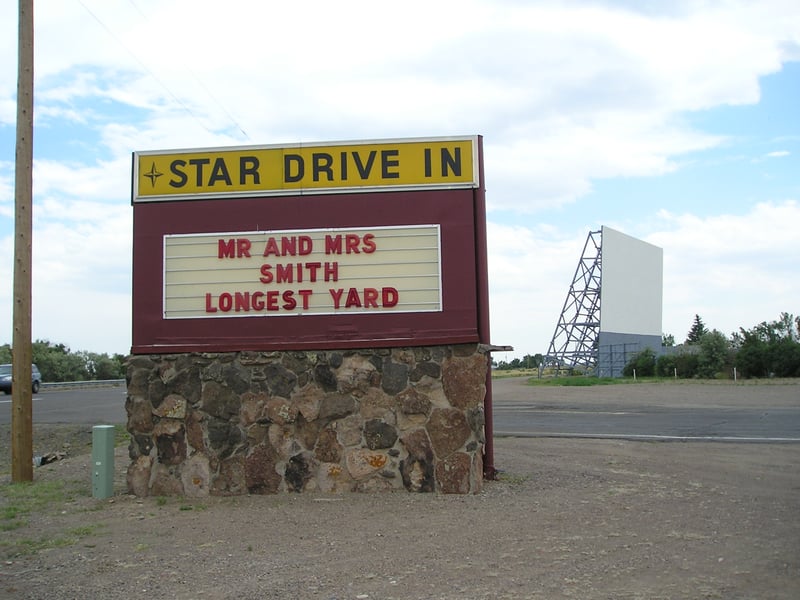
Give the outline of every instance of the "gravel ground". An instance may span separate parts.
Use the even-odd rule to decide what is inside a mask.
[[[482,493],[470,496],[394,493],[371,495],[282,495],[188,500],[177,498],[135,498],[125,494],[124,477],[128,462],[124,447],[117,451],[115,497],[104,501],[91,499],[89,453],[91,427],[37,426],[35,437],[42,450],[56,450],[69,443],[70,457],[36,469],[36,481],[63,485],[62,497],[25,516],[26,525],[0,533],[0,597],[12,599],[158,598],[261,599],[570,598],[635,599],[797,599],[800,593],[800,444],[664,443],[582,439],[496,438],[495,465],[504,471],[498,481],[487,482]],[[592,388],[524,388],[547,404],[609,401],[688,402],[693,394],[698,402],[739,403],[739,387],[695,384],[680,386],[615,385]],[[751,401],[787,406],[800,406],[800,384],[749,387]],[[15,502],[7,475],[0,475],[0,507],[10,524],[9,509]],[[8,473],[8,432],[4,429],[0,471]],[[499,384],[495,396],[505,394],[509,384]]]

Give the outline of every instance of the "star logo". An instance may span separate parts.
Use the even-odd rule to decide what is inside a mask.
[[[157,178],[164,175],[156,169],[155,161],[154,163],[153,161],[150,171],[143,173],[144,177],[146,177],[150,179],[153,188],[155,187]]]

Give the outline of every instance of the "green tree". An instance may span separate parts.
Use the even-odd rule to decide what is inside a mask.
[[[676,363],[676,354],[662,354],[656,359],[655,372],[658,377],[672,377],[675,375]]]
[[[697,344],[705,333],[707,333],[707,330],[700,316],[696,314],[692,325],[685,342],[687,344]]]
[[[525,355],[521,362],[523,368],[532,369],[537,369],[543,361],[543,355],[538,353],[534,355]]]
[[[698,342],[700,349],[697,359],[697,375],[702,378],[715,378],[725,367],[730,361],[730,345],[725,335],[715,329],[703,334]]]
[[[119,379],[125,376],[126,355],[116,354],[111,357],[104,353],[100,354],[86,351],[74,352],[68,347],[61,343],[55,344],[46,340],[36,340],[32,345],[32,360],[39,368],[44,381],[54,382],[73,381]],[[0,363],[11,363],[13,354],[12,349],[9,344],[2,344],[0,348]]]
[[[675,345],[675,339],[673,335],[671,334],[666,334],[662,333],[662,346],[667,347],[674,347]]]
[[[628,362],[623,369],[623,376],[632,376],[635,370],[636,376],[651,376],[655,375],[655,370],[656,360],[654,351],[648,347],[638,353]]]
[[[697,377],[698,369],[699,358],[697,353],[686,351],[675,354],[675,367],[678,377],[687,379]]]
[[[104,353],[102,354],[91,354],[93,366],[93,379],[102,380],[118,379],[123,377],[122,365],[117,357],[110,357]]]
[[[779,319],[770,323],[764,322],[748,330],[740,329],[740,345],[734,361],[738,371],[745,377],[766,377],[770,376],[787,377],[800,376],[800,320],[787,313],[782,313]]]
[[[32,345],[32,354],[33,362],[37,364],[42,375],[43,381],[59,382],[64,381],[82,381],[89,378],[86,370],[85,359],[81,356],[71,352],[69,348],[63,344],[54,344],[45,340],[36,340]]]

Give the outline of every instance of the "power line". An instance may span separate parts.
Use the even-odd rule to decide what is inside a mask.
[[[189,73],[208,96],[226,116],[237,129],[243,134],[246,139],[250,139],[246,132],[226,108],[212,93],[204,83],[189,66],[184,63],[182,65],[183,70]],[[149,18],[133,0],[129,0],[129,2],[136,10],[145,21],[149,21]]]
[[[202,121],[188,105],[183,101],[140,59],[136,53],[123,42],[105,22],[101,19],[81,0],[77,0],[86,11],[140,66],[158,85],[162,87],[173,100],[204,129],[210,133],[216,133],[206,126]],[[184,67],[184,70],[190,73],[207,94],[224,113],[234,126],[243,134],[246,139],[250,139],[248,135],[238,123],[219,101],[212,95],[208,89],[190,69]],[[128,0],[131,4],[142,17],[147,21],[147,18],[138,6],[132,0]]]

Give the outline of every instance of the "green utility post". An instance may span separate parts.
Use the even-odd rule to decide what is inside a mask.
[[[101,499],[113,496],[114,470],[114,448],[115,428],[110,425],[98,425],[93,427],[92,436],[92,463],[93,467],[92,486],[92,494],[94,498]]]

